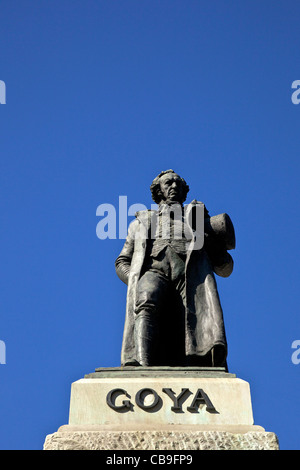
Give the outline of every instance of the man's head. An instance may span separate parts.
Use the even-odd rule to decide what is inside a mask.
[[[166,171],[162,171],[153,181],[150,187],[151,192],[153,200],[158,204],[162,202],[168,202],[166,203],[176,202],[182,204],[186,199],[187,194],[189,191],[189,187],[183,178],[182,178],[172,170],[168,170]]]

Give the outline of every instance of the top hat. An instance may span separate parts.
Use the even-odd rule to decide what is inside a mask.
[[[208,236],[214,239],[223,246],[226,250],[230,250],[234,249],[236,245],[235,232],[233,224],[228,214],[225,213],[206,218],[204,224],[204,229]]]

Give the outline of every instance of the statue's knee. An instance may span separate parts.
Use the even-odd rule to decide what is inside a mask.
[[[159,307],[159,303],[157,298],[156,297],[154,292],[154,296],[151,291],[142,291],[144,292],[139,292],[138,295],[135,307],[135,314],[139,315],[143,314],[144,315],[152,315],[156,314]]]
[[[156,306],[152,305],[147,305],[143,304],[145,305],[137,305],[135,309],[135,313],[136,319],[138,316],[141,320],[142,318],[149,319],[154,319],[157,315],[157,310]]]

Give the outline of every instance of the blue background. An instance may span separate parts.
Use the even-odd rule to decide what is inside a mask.
[[[0,79],[6,83],[8,104],[0,106],[1,325],[0,338],[6,345],[6,364],[0,365],[0,449],[41,449],[46,435],[67,423],[71,383],[98,367],[119,366],[125,307],[126,287],[115,275],[114,262],[125,240],[99,240],[96,235],[96,208],[107,202],[118,208],[119,195],[127,195],[128,205],[142,203],[149,207],[152,203],[149,187],[154,177],[162,170],[172,168],[186,179],[191,188],[188,198],[203,201],[212,215],[228,212],[236,228],[237,246],[233,253],[236,268],[229,279],[217,278],[229,345],[229,370],[250,383],[255,423],[277,434],[282,449],[299,449],[299,382],[300,366],[292,363],[292,342],[300,338],[299,301],[299,137],[300,107],[291,103],[292,81],[299,79],[300,5],[297,0],[278,2],[267,0],[162,0],[44,0],[0,1]]]

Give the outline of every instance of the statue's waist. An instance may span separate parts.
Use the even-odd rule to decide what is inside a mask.
[[[187,239],[169,239],[171,240],[163,239],[157,239],[153,240],[150,246],[150,250],[149,252],[150,256],[155,257],[159,255],[166,247],[170,247],[177,253],[182,254],[186,254],[188,241]]]

